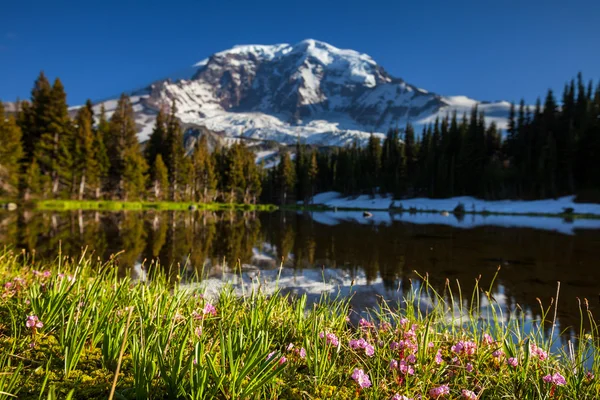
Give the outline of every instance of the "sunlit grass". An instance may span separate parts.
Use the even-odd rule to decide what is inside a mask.
[[[199,210],[238,210],[275,211],[277,207],[270,204],[249,204],[227,203],[207,203],[179,202],[159,201],[155,202],[141,201],[124,201],[102,200],[96,201],[80,200],[43,200],[33,203],[36,209],[43,210],[87,210],[110,211],[135,210],[173,210],[171,211],[198,209]]]
[[[7,252],[0,254],[0,279],[3,285],[0,300],[0,398],[36,399],[47,398],[105,399],[111,397],[123,399],[356,399],[476,398],[495,399],[598,399],[597,325],[584,302],[581,319],[593,328],[585,332],[581,326],[577,341],[563,351],[550,353],[554,336],[541,321],[529,328],[520,312],[509,316],[488,294],[489,289],[477,286],[473,293],[463,294],[458,286],[451,292],[449,282],[443,294],[434,291],[425,275],[400,305],[382,302],[380,308],[370,311],[372,318],[361,319],[357,325],[350,323],[351,307],[348,299],[333,299],[325,295],[315,304],[308,304],[306,296],[266,295],[258,290],[259,284],[244,289],[245,296],[237,297],[231,289],[224,289],[217,298],[205,298],[202,291],[181,286],[156,266],[149,270],[147,282],[118,276],[114,260],[104,264],[84,255],[78,261],[62,257],[51,263],[32,264],[26,255]],[[542,319],[552,322],[557,308],[542,308]]]

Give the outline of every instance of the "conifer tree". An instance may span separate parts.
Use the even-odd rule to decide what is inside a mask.
[[[105,113],[104,107],[102,104],[98,125],[93,131],[93,142],[94,156],[96,164],[96,172],[90,176],[89,186],[93,190],[95,199],[99,199],[101,196],[103,188],[106,187],[108,174],[110,169],[110,161],[107,152],[105,140],[108,135],[109,125]]]
[[[181,195],[180,190],[183,186],[186,179],[185,153],[183,145],[183,135],[182,130],[176,115],[176,109],[175,104],[173,102],[169,116],[166,123],[166,127],[163,157],[169,173],[170,190],[171,200],[175,201],[181,199]],[[155,140],[158,142],[161,128],[157,123],[157,132]]]
[[[154,165],[152,169],[152,173],[151,177],[152,183],[152,189],[155,200],[163,200],[168,194],[169,183],[168,178],[168,171],[163,161],[161,154],[157,154],[155,158]]]
[[[295,170],[290,157],[289,152],[284,150],[280,157],[280,162],[278,166],[278,174],[277,178],[279,189],[279,197],[282,204],[287,204],[290,196],[289,195],[293,192],[296,181]]]
[[[10,116],[6,118],[2,102],[0,102],[0,196],[10,195],[11,196],[16,196],[18,188],[20,173],[20,162],[23,154],[21,138],[22,139],[21,129],[17,124],[14,117]]]
[[[376,190],[380,185],[380,180],[382,165],[382,149],[380,140],[376,135],[370,134],[367,146],[365,150],[366,154],[365,161],[365,166],[364,170],[366,171],[365,188],[373,195],[375,194]]]
[[[315,194],[315,188],[318,178],[319,170],[316,151],[311,152],[310,161],[308,169],[308,173],[310,186],[310,195],[311,201]]]
[[[34,84],[31,94],[31,104],[26,102],[22,103],[22,112],[19,121],[23,136],[23,148],[25,155],[26,161],[30,162],[34,155],[37,143],[41,138],[43,133],[48,132],[52,120],[51,115],[50,106],[52,87],[46,76],[42,71]]]
[[[261,169],[256,165],[254,154],[244,146],[244,167],[245,181],[244,200],[243,198],[244,203],[256,203],[256,200],[260,195],[262,191],[262,180]]]
[[[123,93],[118,102],[114,112],[110,120],[106,140],[107,152],[110,163],[108,182],[110,190],[122,199],[126,199],[139,196],[143,192],[145,181],[145,175],[147,168],[147,164],[140,151],[140,147],[136,135],[136,131],[135,122],[133,116],[133,109],[129,97]]]
[[[408,122],[405,129],[404,138],[404,150],[406,161],[407,188],[412,190],[414,187],[417,169],[417,151],[415,139],[415,135],[413,126]]]
[[[153,167],[155,163],[156,156],[160,154],[163,159],[163,164],[166,151],[166,142],[167,130],[166,121],[163,108],[161,107],[158,112],[155,122],[155,125],[144,150],[144,154],[147,162],[150,167],[150,175],[153,176]]]
[[[74,130],[75,134],[74,137],[72,154],[73,158],[73,174],[74,182],[73,187],[76,191],[78,200],[83,199],[86,189],[86,185],[90,185],[93,187],[97,187],[100,177],[100,173],[96,156],[96,150],[94,147],[95,136],[92,130],[92,117],[88,107],[82,107],[78,112],[76,117]]]
[[[196,201],[200,200],[203,202],[208,203],[212,201],[214,197],[214,193],[217,185],[217,180],[215,168],[215,161],[209,152],[208,143],[206,135],[203,135],[196,141],[192,155],[192,181],[194,197]]]
[[[62,188],[69,192],[72,188],[72,177],[73,157],[72,153],[73,143],[73,130],[67,107],[66,96],[63,86],[59,79],[56,79],[50,93],[47,104],[38,110],[43,114],[39,119],[43,124],[40,138],[35,145],[35,156],[38,161],[41,172],[49,178],[51,185],[51,194],[56,197]]]
[[[40,170],[37,160],[34,157],[27,165],[24,175],[23,179],[24,193],[24,198],[26,201],[38,196],[42,193],[44,188],[46,179],[45,179]]]

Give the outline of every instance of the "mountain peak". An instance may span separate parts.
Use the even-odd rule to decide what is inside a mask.
[[[423,125],[456,111],[460,113],[467,111],[475,104],[503,130],[509,108],[506,103],[498,102],[485,104],[463,96],[445,97],[418,88],[390,75],[367,54],[348,49],[341,49],[324,42],[313,39],[306,39],[294,44],[261,45],[257,44],[241,45],[216,53],[194,65],[195,72],[190,79],[173,81],[166,80],[153,83],[145,92],[136,93],[133,99],[140,127],[140,139],[144,140],[152,129],[156,112],[161,105],[176,101],[177,116],[186,127],[196,127],[230,136],[269,140],[293,144],[300,138],[307,143],[326,145],[342,145],[356,141],[366,142],[371,133],[382,136],[391,127],[404,126],[408,122],[414,125]],[[105,103],[108,111],[112,102]]]

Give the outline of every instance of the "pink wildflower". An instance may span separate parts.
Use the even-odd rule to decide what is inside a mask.
[[[586,378],[589,382],[590,381],[594,379],[594,374],[592,372],[588,371],[586,374]]]
[[[401,360],[398,368],[401,373],[405,375],[414,375],[414,368],[404,360]]]
[[[215,307],[211,304],[207,302],[203,310],[203,314],[206,315],[211,314],[209,315],[215,316],[217,315],[217,311]]]
[[[558,372],[551,375],[550,374],[543,377],[543,381],[547,383],[551,383],[557,386],[562,386],[566,384],[565,378]]]
[[[499,358],[504,355],[504,354],[503,350],[499,349],[495,351],[492,354],[493,357],[495,358]]]
[[[441,385],[441,386],[434,388],[433,388],[429,391],[429,395],[433,398],[436,399],[441,398],[450,393],[449,386],[447,385]]]
[[[396,394],[390,399],[393,400],[412,400],[412,399],[406,396],[398,394]]]
[[[454,352],[458,354],[462,354],[471,355],[475,354],[476,349],[476,345],[474,342],[470,341],[459,341],[457,344],[452,346],[451,349]]]
[[[390,361],[390,369],[395,370],[393,369],[398,369],[398,361],[394,359]]]
[[[354,369],[352,376],[351,374],[352,379],[356,381],[360,388],[367,388],[371,386],[370,378],[369,377],[367,373],[366,375],[362,369]]]
[[[547,352],[537,346],[535,345],[537,344],[530,344],[530,348],[531,354],[537,357],[542,361],[546,360],[548,356]]]
[[[518,363],[518,362],[517,358],[512,357],[507,360],[508,365],[512,366],[513,367],[517,367]]]
[[[363,318],[362,317],[359,321],[359,324],[360,328],[365,329],[373,328],[375,327],[374,323],[368,321]]]
[[[391,324],[387,322],[383,321],[385,322],[380,323],[379,328],[379,330],[385,332],[391,329]]]
[[[441,353],[441,349],[438,349],[434,360],[438,365],[442,363],[443,361],[442,355]]]
[[[30,316],[28,316],[26,323],[26,327],[34,330],[37,329],[41,328],[45,325],[38,319],[38,317],[34,315]]]
[[[282,356],[279,360],[278,362],[280,366],[281,365],[282,365],[287,362],[287,358],[284,356]]]
[[[462,398],[468,400],[477,400],[478,397],[477,396],[474,392],[469,390],[463,389],[462,392]]]
[[[293,343],[289,343],[286,349],[288,351],[290,351],[294,349],[294,345]]]
[[[276,354],[276,351],[274,351],[270,352],[267,356],[266,359],[269,360],[273,357],[274,354]]]
[[[483,335],[483,342],[488,345],[490,345],[494,343],[494,339],[487,333]]]
[[[466,371],[470,373],[474,370],[472,369],[474,369],[472,364],[471,363],[467,363],[466,367]]]
[[[415,355],[413,354],[411,354],[407,357],[407,361],[412,364],[416,363],[417,360]]]
[[[362,338],[357,340],[354,339],[349,341],[349,346],[350,348],[355,350],[360,349],[364,349],[366,355],[370,357],[374,356],[374,347],[365,340],[365,339]]]
[[[319,335],[319,336],[321,339],[326,338],[326,343],[336,347],[339,345],[339,340],[337,336],[333,333],[329,333],[325,334],[324,332],[320,332]]]
[[[299,352],[299,356],[304,359],[306,356],[306,350],[303,348],[301,348]]]

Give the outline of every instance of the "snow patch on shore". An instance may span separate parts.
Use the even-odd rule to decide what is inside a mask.
[[[463,204],[467,212],[489,212],[526,214],[533,213],[556,214],[562,213],[568,208],[572,208],[574,213],[600,215],[600,204],[574,202],[575,195],[567,196],[556,199],[549,199],[529,201],[512,200],[489,201],[466,196],[443,199],[416,198],[410,199],[394,200],[390,195],[377,195],[373,196],[365,195],[350,197],[343,197],[339,192],[324,192],[315,196],[313,200],[314,204],[324,205],[335,208],[354,208],[374,210],[386,210],[392,207],[401,207],[405,210],[412,208],[422,211],[453,211],[458,204]]]

